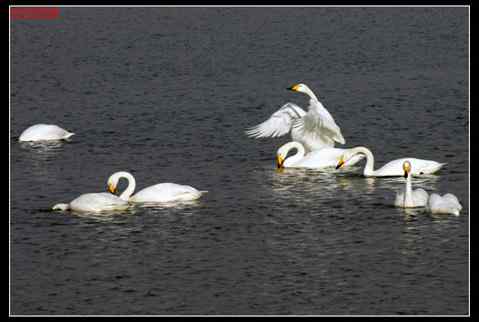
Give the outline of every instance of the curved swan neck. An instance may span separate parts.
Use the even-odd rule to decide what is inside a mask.
[[[317,101],[319,102],[318,98],[316,96],[310,88],[305,85],[304,84],[305,89],[304,87],[304,93],[308,95],[312,100]]]
[[[370,176],[374,174],[374,157],[372,153],[368,148],[364,147],[356,147],[351,150],[353,155],[360,153],[365,155],[366,157],[366,164],[364,168],[363,174],[366,176]]]
[[[285,166],[289,166],[294,164],[303,158],[305,154],[305,150],[304,146],[300,143],[295,141],[293,141],[283,145],[280,149],[283,154],[284,152],[284,156],[286,157],[289,151],[295,148],[297,149],[297,153],[285,159],[284,164]]]
[[[128,201],[130,197],[133,193],[135,191],[136,185],[136,181],[133,176],[129,173],[125,171],[121,171],[112,175],[110,178],[116,186],[116,185],[120,178],[126,178],[128,181],[128,185],[126,189],[120,194],[119,198],[123,200]]]

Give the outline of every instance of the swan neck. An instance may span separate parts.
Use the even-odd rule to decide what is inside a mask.
[[[412,189],[412,183],[411,174],[408,174],[408,176],[406,180],[406,187],[404,197],[404,205],[407,206],[413,206]]]
[[[123,178],[127,179],[128,183],[128,185],[126,189],[120,194],[119,198],[123,200],[128,201],[130,197],[134,192],[136,187],[136,181],[134,177],[130,173],[126,172],[122,171],[124,172],[118,172],[117,175],[118,179]]]
[[[320,101],[318,99],[312,90],[308,88],[307,89],[306,87],[305,92],[311,99],[312,100],[318,102]]]
[[[297,149],[297,153],[285,159],[284,164],[285,166],[289,166],[293,165],[304,157],[305,153],[305,151],[304,147],[301,143],[292,141],[294,142],[287,143],[285,146],[286,150],[285,156],[286,155],[287,155],[289,151],[295,148]]]
[[[360,153],[365,155],[366,157],[366,165],[365,165],[363,174],[366,176],[370,176],[374,175],[374,157],[371,151],[368,149],[364,147],[358,147],[353,149],[354,153],[355,154],[356,154]]]

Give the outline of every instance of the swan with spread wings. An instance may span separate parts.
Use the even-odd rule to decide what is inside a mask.
[[[297,105],[289,102],[284,105],[277,111],[271,115],[269,119],[260,124],[250,128],[245,133],[250,137],[257,138],[282,136],[290,132],[293,140],[302,143],[307,152],[328,147],[332,148],[336,142],[344,145],[345,142],[340,129],[330,114],[307,85],[301,83],[288,88],[290,90],[304,93],[310,97],[310,104],[307,112]]]

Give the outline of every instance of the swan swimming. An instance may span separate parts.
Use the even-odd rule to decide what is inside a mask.
[[[338,126],[331,115],[308,86],[304,84],[297,84],[287,89],[298,92],[302,92],[310,97],[308,112],[306,112],[297,105],[292,103],[287,103],[274,113],[264,122],[249,129],[244,132],[250,137],[256,138],[271,137],[279,137],[291,132],[292,140],[303,144],[307,152],[327,147],[332,148],[335,141],[341,144],[346,143]]]
[[[67,139],[76,133],[69,132],[60,127],[56,125],[46,124],[37,124],[29,127],[23,131],[19,138],[19,141],[35,141],[54,140],[58,140]]]
[[[404,190],[396,194],[396,197],[394,205],[397,207],[408,208],[421,207],[425,207],[427,203],[428,199],[428,193],[424,189],[420,188],[413,190],[412,187],[412,176],[410,175],[411,171],[411,164],[409,161],[405,161],[403,164],[404,175],[406,179],[406,184]]]
[[[136,181],[133,176],[133,175],[125,171],[113,173],[108,180],[108,190],[112,193],[117,193],[117,185],[120,178],[124,178],[128,180],[128,186],[119,197],[121,200],[137,203],[155,203],[159,202],[160,203],[178,201],[184,201],[195,200],[201,197],[201,196],[208,191],[200,191],[190,186],[171,183],[162,183],[147,187],[139,191],[134,195],[132,195],[136,187]]]
[[[436,214],[453,214],[459,216],[462,207],[457,197],[449,192],[441,197],[439,194],[434,193],[430,195],[427,205],[427,208],[431,213]]]
[[[335,167],[342,154],[346,151],[346,149],[334,148],[323,148],[319,150],[315,150],[305,155],[305,148],[301,143],[293,141],[285,144],[278,149],[276,159],[277,168],[314,168]],[[344,166],[352,166],[364,158],[363,154],[357,154],[346,162]],[[291,149],[296,149],[297,153],[287,158],[288,153]]]
[[[412,168],[410,175],[417,176],[425,174],[431,174],[436,172],[443,167],[447,163],[440,163],[435,161],[412,158],[403,158],[394,160],[387,163],[379,169],[374,170],[374,157],[371,151],[365,147],[354,147],[356,148],[346,149],[346,152],[341,157],[336,167],[337,170],[342,167],[346,161],[358,154],[364,154],[366,157],[366,164],[364,168],[363,175],[367,177],[401,176],[404,176],[403,164],[405,161],[409,161]]]

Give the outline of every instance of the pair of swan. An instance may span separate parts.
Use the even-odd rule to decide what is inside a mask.
[[[27,141],[46,141],[67,139],[76,133],[70,132],[56,125],[48,124],[37,124],[29,127],[23,131],[18,140],[22,142]]]
[[[364,147],[357,147],[349,149],[331,148],[325,148],[305,154],[305,149],[301,143],[297,142],[289,142],[278,149],[276,158],[277,168],[321,168],[334,166],[337,169],[355,164],[365,157],[366,163],[363,173],[365,177],[403,176],[404,172],[402,166],[407,159],[413,167],[412,175],[418,176],[425,174],[432,174],[439,170],[445,163],[439,163],[435,161],[412,158],[404,158],[391,161],[374,171],[374,157],[371,151]],[[288,157],[289,150],[297,150],[296,154]]]
[[[404,190],[396,194],[396,198],[394,204],[396,207],[407,208],[424,207],[432,213],[437,214],[455,214],[457,217],[462,209],[462,207],[455,195],[448,193],[442,196],[438,194],[434,193],[429,196],[425,190],[420,188],[412,190],[411,168],[413,167],[410,161],[404,161],[403,164],[404,177],[406,178],[406,182]]]
[[[143,189],[132,196],[136,186],[136,181],[130,173],[123,171],[114,173],[110,176],[107,182],[109,193],[87,193],[81,195],[69,203],[60,203],[53,206],[52,210],[70,210],[84,212],[100,212],[118,210],[123,210],[129,207],[131,203],[160,203],[195,200],[208,191],[200,191],[190,186],[171,183],[161,183]],[[119,196],[114,195],[117,191],[117,184],[121,178],[127,179],[129,183],[124,192]]]

